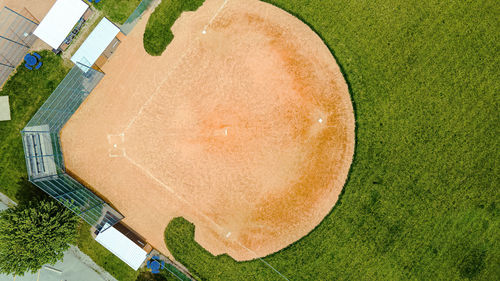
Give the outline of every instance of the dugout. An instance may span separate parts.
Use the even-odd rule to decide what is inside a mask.
[[[105,231],[98,234],[95,239],[99,243],[123,261],[133,269],[137,271],[147,258],[149,253],[144,249],[145,242],[137,235],[123,225],[119,223],[110,227]],[[140,243],[144,243],[142,247]]]
[[[63,50],[68,46],[79,31],[90,14],[90,6],[81,0],[58,0],[52,7],[38,26],[34,32],[35,35],[50,46],[55,50]]]
[[[106,18],[103,18],[75,53],[70,60],[76,64],[80,63],[85,65],[92,66],[99,60],[103,60],[101,57],[105,56],[104,62],[112,54],[119,44],[121,42],[116,37],[121,30]],[[102,61],[98,66],[99,68],[103,65]]]

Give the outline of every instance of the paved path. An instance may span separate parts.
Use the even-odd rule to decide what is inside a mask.
[[[2,211],[8,209],[8,206],[4,203],[1,201],[0,202],[0,211]]]
[[[98,266],[87,256],[80,251],[77,247],[73,246],[65,253],[64,259],[51,266],[52,265],[45,266],[38,272],[34,274],[26,274],[23,276],[18,276],[15,278],[11,275],[0,275],[0,281],[117,281],[115,278]]]
[[[71,246],[65,253],[63,260],[58,262],[54,265],[49,265],[45,266],[35,274],[27,274],[15,277],[11,275],[6,275],[0,274],[0,281],[118,281],[103,269],[96,264],[86,255],[75,246]],[[0,212],[16,204],[6,196],[0,192]]]
[[[0,192],[0,211],[7,209],[10,205],[11,206],[17,205],[17,203],[12,200],[8,197],[7,196]]]

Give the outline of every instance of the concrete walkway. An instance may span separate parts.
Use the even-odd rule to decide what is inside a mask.
[[[0,211],[4,210],[12,206],[14,206],[18,204],[12,200],[8,197],[2,193],[0,191]]]
[[[5,210],[9,208],[6,204],[1,201],[0,202],[0,211],[1,211]]]
[[[24,276],[0,275],[0,281],[118,281],[93,262],[89,257],[84,254],[76,247],[72,246],[69,250],[65,252],[64,259],[58,262],[54,265],[49,265],[45,266],[35,274],[25,274]]]
[[[6,275],[0,274],[0,281],[117,281],[116,279],[90,259],[90,258],[82,252],[75,246],[71,246],[65,253],[63,259],[54,265],[47,265],[34,274],[27,273],[23,276],[19,276],[15,277],[11,275]],[[0,211],[2,211],[17,204],[5,195],[0,192]]]

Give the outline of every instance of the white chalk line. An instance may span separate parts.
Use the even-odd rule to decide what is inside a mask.
[[[204,27],[203,31],[207,32],[206,31],[206,30],[212,23],[215,19],[220,13],[224,8],[229,1],[230,0],[225,0],[221,6],[219,8],[214,15]],[[205,34],[204,32],[203,34]]]
[[[132,119],[128,124],[122,133],[123,135],[127,132],[137,119],[142,113],[146,107],[158,93],[160,91],[159,90],[170,77],[170,74],[180,65],[182,61],[188,54],[190,50],[194,44],[192,44],[190,48],[187,49],[179,59],[174,67],[170,68],[166,75],[165,75],[164,79],[162,79],[151,96],[146,101],[141,107],[138,112]]]
[[[181,64],[183,60],[194,47],[192,47],[197,45],[192,43],[190,46],[182,55],[176,62],[175,66],[171,67],[165,76],[160,82],[153,93],[148,99],[141,107],[138,112],[127,125],[125,129],[123,130],[122,134],[125,134],[135,122],[140,115],[141,115],[145,108],[157,94],[159,90],[170,77],[173,71],[177,69]],[[229,1],[230,0],[225,0],[223,4],[219,8],[212,18],[210,20],[206,26],[205,24],[204,31],[205,31],[220,13]],[[193,42],[198,42],[203,35],[199,35],[194,38]],[[153,78],[156,80],[156,77]]]
[[[125,149],[123,157],[127,159],[131,163],[142,171],[161,186],[171,193],[176,197],[198,213],[217,228],[221,233],[226,229],[216,222],[211,218],[202,212],[197,209],[194,204],[191,203],[181,196],[172,188],[159,179],[152,173],[147,169],[138,163],[126,154]],[[260,260],[267,266],[277,273],[283,278],[288,281],[289,279],[267,262],[260,258],[256,252],[250,249],[237,240],[235,239],[231,241],[233,241],[242,248],[246,250],[255,256],[255,258]],[[228,238],[227,234],[225,238]]]
[[[208,221],[218,228],[221,232],[224,228],[202,212],[198,210],[195,206],[177,193],[169,186],[164,183],[148,170],[127,155],[125,149],[123,149],[123,157],[129,161],[132,164],[141,170],[160,185],[175,196],[180,200],[188,205]],[[187,56],[192,47],[185,51],[183,55],[179,59],[174,67],[170,69],[165,78],[161,80],[159,84],[153,93],[141,107],[138,112],[127,125],[120,135],[124,139],[125,134],[135,122],[142,113],[146,107],[156,95],[170,75],[181,63],[183,59]],[[241,247],[249,252],[283,278],[288,281],[289,279],[267,262],[260,258],[257,253],[242,244],[237,239],[232,240]],[[225,0],[210,20],[204,27],[202,34],[205,34],[207,29],[221,12],[230,0]],[[193,41],[198,41],[201,37],[199,34]],[[154,80],[156,80],[156,76],[155,74]],[[195,47],[195,44],[190,45]]]

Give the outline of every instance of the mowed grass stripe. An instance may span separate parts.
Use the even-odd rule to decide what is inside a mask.
[[[500,275],[499,203],[498,189],[499,159],[498,141],[499,129],[499,58],[498,5],[493,1],[340,1],[274,0],[269,2],[296,15],[316,31],[333,52],[349,84],[356,112],[357,126],[357,144],[355,157],[348,182],[336,207],[312,233],[286,249],[263,259],[292,280],[405,280],[410,279],[433,280],[465,279],[491,280]],[[176,258],[203,280],[281,280],[277,274],[262,267],[262,261],[237,262],[226,256],[213,257],[192,240],[193,227],[185,221],[176,218],[166,230],[166,244]]]

